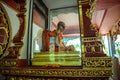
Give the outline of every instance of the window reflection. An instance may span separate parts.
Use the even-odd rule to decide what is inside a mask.
[[[66,26],[64,31],[63,32],[63,42],[65,43],[66,49],[63,50],[68,51],[79,51],[79,53],[81,49],[80,44],[80,32],[79,19],[78,8],[76,7],[72,7],[70,8],[66,8],[51,10],[50,13],[51,17],[50,15],[50,21],[51,19],[50,24],[51,22],[50,26],[50,30],[52,30],[56,29],[57,25],[57,24],[59,21],[63,21],[64,22]]]
[[[119,60],[120,62],[120,34],[117,35],[117,39],[114,43],[115,45],[115,49],[116,53],[114,56],[116,56]]]
[[[106,56],[110,56],[110,51],[109,50],[110,44],[109,46],[109,41],[108,37],[110,36],[107,35],[103,35],[102,38],[101,43],[102,41],[103,47],[104,54],[105,53],[108,55]]]
[[[76,2],[76,4],[75,5],[77,6],[74,6],[63,8],[52,9],[48,10],[48,14],[47,18],[42,14],[41,13],[41,12],[33,10],[33,19],[32,38],[33,42],[32,61],[32,65],[42,66],[49,65],[54,65],[54,64],[62,66],[81,66],[81,49],[80,32],[79,19],[78,6],[76,5],[77,3],[77,0],[73,0],[71,1]],[[64,29],[63,25],[58,26],[58,25],[60,22],[64,23],[65,29]],[[48,25],[46,25],[46,19],[48,19]],[[61,3],[62,0],[60,0]]]

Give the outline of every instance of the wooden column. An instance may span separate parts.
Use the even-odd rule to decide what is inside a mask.
[[[81,26],[80,24],[81,30],[82,44],[82,52],[83,56],[88,57],[101,57],[106,56],[103,51],[102,44],[100,40],[100,37],[98,36],[98,32],[93,26],[91,23],[91,18],[90,20],[93,10],[94,12],[94,5],[92,4],[95,4],[94,0],[92,1],[94,2],[90,2],[89,0],[79,0],[79,4],[80,18],[80,22]]]

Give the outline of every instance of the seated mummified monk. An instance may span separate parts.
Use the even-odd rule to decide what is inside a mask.
[[[60,51],[60,47],[65,47],[65,45],[63,41],[62,42],[63,37],[63,33],[62,33],[65,29],[65,23],[61,21],[59,23],[58,21],[57,28],[57,29],[52,31],[46,30],[43,31],[42,38],[42,47],[43,47],[42,51],[45,52],[49,52],[50,50],[50,37],[54,37],[55,39],[55,43],[54,41],[55,45],[54,50],[56,52]]]

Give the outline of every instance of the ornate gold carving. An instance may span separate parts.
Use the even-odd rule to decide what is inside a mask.
[[[23,14],[19,14],[18,12],[18,15],[17,15],[20,21],[20,27],[18,32],[15,36],[13,40],[13,41],[16,45],[20,44],[18,45],[23,45],[23,42],[22,42],[25,31],[26,26],[25,23],[26,25],[25,20],[25,15]]]
[[[98,36],[96,37],[101,38],[101,35],[99,34],[99,30],[97,30],[95,26],[97,25],[90,24],[90,29],[93,31],[95,31],[95,36]]]
[[[2,70],[2,72],[0,71],[2,74],[8,74],[12,76],[13,75],[15,75],[24,76],[22,75],[27,76],[31,76],[29,75],[33,76],[37,76],[41,77],[39,76],[50,77],[48,76],[55,77],[59,77],[57,76],[62,77],[96,77],[94,76],[99,77],[108,77],[112,75],[112,72],[110,68],[94,68],[88,69],[90,68],[84,69],[37,69],[23,68],[25,69],[17,68],[4,68],[6,69]]]
[[[78,1],[82,4],[88,4],[89,2],[89,0],[80,0]]]
[[[103,67],[106,68],[104,67],[111,68],[112,68],[112,59],[108,57],[93,57],[89,58],[83,58],[83,67],[88,68],[99,68],[97,67],[101,68]]]
[[[10,54],[7,56],[5,57],[8,58],[17,58],[21,55],[18,53],[20,53],[22,45],[18,45],[14,46],[9,47],[9,49],[8,50]]]
[[[100,38],[96,37],[84,37],[86,38],[82,38],[82,39],[84,46],[83,50],[84,50],[85,55],[86,55],[90,57],[96,57],[94,56],[99,57],[105,57],[106,55],[103,51],[103,46],[100,40]]]
[[[86,14],[87,17],[91,19],[92,17],[92,15],[95,9],[96,4],[96,0],[89,0],[90,9],[87,9]]]
[[[111,36],[112,36],[114,41],[117,40],[117,35],[120,34],[120,18],[114,25],[113,29],[112,27],[110,34],[111,32]]]
[[[34,77],[26,76],[28,77],[22,76],[17,76],[19,77],[13,76],[7,76],[7,80],[47,80],[45,79],[50,80],[57,80],[62,78],[51,78],[39,77]]]
[[[2,59],[1,61],[0,59],[0,63],[1,67],[6,67],[4,66],[9,67],[16,66],[16,59]]]
[[[89,43],[91,42],[85,43],[85,52],[87,53],[91,52],[89,53],[102,53],[103,52],[102,45],[100,42],[96,41],[97,42],[93,42]],[[93,45],[93,43],[94,43],[94,44]]]
[[[1,32],[0,37],[1,40],[0,41],[0,55],[2,55],[3,54],[5,49],[6,49],[6,46],[5,45],[7,44],[8,32],[6,28],[4,27],[0,27],[0,32],[1,30],[0,34]],[[3,33],[4,33],[4,34],[3,35]],[[3,38],[1,38],[1,37],[2,37]]]
[[[25,16],[26,8],[26,0],[14,0],[16,5],[17,11],[17,17],[19,18],[20,22],[19,30],[18,31],[14,37],[13,39],[13,43],[16,45],[9,47],[8,51],[11,53],[5,58],[18,58],[18,57],[20,54],[21,49],[23,45],[23,38],[25,33],[26,27],[26,14]],[[3,20],[4,22],[6,21],[4,20]],[[9,35],[8,36],[9,38]]]
[[[0,30],[2,34],[1,33],[0,37],[3,37],[3,40],[1,41],[0,39],[0,44],[2,45],[7,44],[7,39],[6,38],[8,38],[8,30],[4,27],[0,27]],[[4,37],[5,36],[5,39]]]
[[[80,17],[80,19],[81,23],[80,21],[81,25],[80,23],[81,30],[82,44],[82,57],[85,57],[87,53],[90,53],[90,54],[87,55],[91,55],[91,52],[93,54],[97,55],[94,53],[103,53],[102,47],[102,43],[101,45],[100,41],[98,41],[98,38],[100,38],[98,32],[93,26],[91,23],[89,18],[86,17],[90,16],[88,17],[92,16],[92,12],[94,11],[96,3],[96,0],[79,0],[79,7],[80,15],[79,13]],[[85,19],[87,21],[84,21]],[[84,20],[83,19],[84,17]]]
[[[7,59],[8,60],[2,61],[0,63],[1,65],[4,64],[2,65],[4,66],[0,66],[0,73],[6,75],[10,74],[8,75],[10,76],[5,76],[10,79],[12,78],[13,79],[29,79],[30,76],[30,79],[41,79],[43,77],[47,77],[45,78],[49,79],[49,77],[57,78],[58,80],[58,77],[61,77],[61,79],[66,78],[66,79],[71,77],[72,78],[80,78],[80,79],[84,77],[89,77],[89,79],[92,79],[94,76],[96,80],[97,78],[102,80],[104,76],[105,77],[109,77],[112,76],[112,65],[111,58],[105,57],[99,58],[93,57],[91,58],[83,58],[83,67],[82,69],[78,67],[68,68],[61,67],[57,68],[47,68],[47,69],[43,67],[16,67],[13,65],[17,65],[16,64],[15,60],[12,61]],[[12,67],[8,67],[10,66],[14,66]],[[88,79],[83,78],[86,80]]]
[[[28,77],[22,76],[17,77],[15,76],[7,76],[7,80],[9,79],[10,80],[108,80],[108,77],[88,77],[90,78],[86,77],[76,77],[78,78],[72,77],[58,77],[60,76],[56,77],[50,77],[52,76],[47,77],[32,77],[26,76]]]
[[[19,12],[21,12],[25,13],[26,11],[26,6],[25,8],[26,2],[26,0],[14,0],[18,5],[16,6],[18,7],[16,7]]]
[[[98,57],[96,58],[92,57],[90,58],[83,58],[83,67],[82,69],[78,67],[69,67],[65,68],[67,67],[52,68],[36,67],[29,67],[25,66],[24,68],[22,67],[16,67],[16,60],[11,61],[11,60],[7,59],[0,61],[0,65],[3,65],[1,66],[0,67],[0,74],[2,74],[6,75],[7,79],[14,79],[18,80],[23,79],[33,79],[35,78],[36,80],[41,79],[45,79],[40,77],[44,77],[52,77],[52,78],[49,79],[53,80],[53,76],[54,77],[59,77],[61,79],[60,77],[62,77],[66,79],[65,77],[72,77],[73,79],[77,77],[77,78],[86,77],[94,77],[96,78],[92,80],[98,80],[97,76],[98,77],[110,77],[112,74],[112,67],[111,58],[106,58],[108,57],[104,58],[105,57],[98,58]],[[13,56],[19,57],[15,54],[19,55],[18,54],[22,46],[22,41],[24,34],[25,26],[23,26],[25,22],[24,22],[25,20],[24,19],[25,15],[24,15],[20,15],[24,13],[24,10],[26,9],[24,9],[20,11],[22,12],[19,16],[19,12],[18,15],[20,20],[21,18],[21,23],[19,31],[14,38],[14,42],[16,45],[12,47],[9,48],[9,52],[13,55],[10,56],[12,56],[15,57]],[[92,52],[95,52],[96,48],[92,46],[94,45],[94,46],[98,45],[98,47],[102,45],[97,42],[95,43],[97,44],[91,44],[91,42],[93,42],[97,40],[97,38],[95,37],[93,38],[85,38],[83,39],[83,43],[89,43],[84,46],[85,45],[82,45],[84,49],[85,48],[91,46],[93,48]],[[25,1],[23,0],[13,0],[16,1]],[[86,1],[82,3],[87,3],[85,2],[89,0],[87,0],[83,0]],[[20,35],[20,32],[24,33]],[[101,80],[106,80],[104,79],[98,79]],[[8,67],[8,66],[12,66],[13,67]],[[84,54],[83,51],[82,54]],[[80,15],[82,15],[81,13]],[[83,80],[85,80],[84,78]],[[21,3],[20,4],[21,6]],[[23,8],[23,5],[22,6]],[[22,30],[24,31],[21,31]],[[18,40],[19,39],[21,40]],[[8,75],[10,76],[7,76]]]
[[[98,37],[89,37],[85,38],[87,37],[81,39],[83,40],[81,41],[86,42],[93,42],[98,40]]]
[[[22,0],[16,1],[16,0],[14,1],[18,3],[18,8],[17,6],[18,11],[19,11],[17,15],[20,21],[20,26],[18,31],[16,35],[14,36],[13,41],[16,45],[23,45],[23,38],[25,33],[26,27],[26,15],[25,14],[26,10],[26,6],[25,8],[26,4],[26,0]]]
[[[1,3],[0,5],[0,59],[1,59],[6,56],[7,56],[9,52],[7,50],[9,46],[11,37],[11,26],[9,18],[7,13],[3,5]]]

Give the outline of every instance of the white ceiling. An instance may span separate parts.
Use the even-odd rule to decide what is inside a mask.
[[[49,9],[53,9],[65,7],[76,6],[78,5],[77,0],[43,0],[43,1],[48,8]]]

